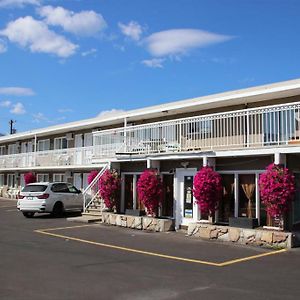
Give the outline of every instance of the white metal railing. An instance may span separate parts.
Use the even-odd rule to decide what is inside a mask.
[[[108,162],[100,171],[90,184],[87,187],[83,192],[84,203],[83,204],[83,211],[86,212],[90,205],[98,198],[99,194],[99,181],[101,177],[104,173],[109,167],[109,166]],[[102,209],[103,207],[99,208]]]
[[[203,151],[210,150],[256,148],[271,146],[289,145],[300,144],[300,102],[295,103],[269,106],[258,108],[211,114],[175,120],[158,122],[146,124],[94,132],[94,157],[105,157],[109,151],[110,155],[124,154],[145,154],[165,152],[176,152],[196,150]]]
[[[92,163],[93,149],[92,145],[89,147],[71,148],[55,150],[41,151],[24,153],[7,155],[0,156],[0,168],[5,168],[40,167],[58,166],[79,165],[88,165]]]

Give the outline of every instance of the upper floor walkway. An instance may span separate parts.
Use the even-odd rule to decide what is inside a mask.
[[[300,146],[300,101],[295,103],[283,104],[251,109],[245,109],[221,113],[197,116],[187,118],[143,124],[93,132],[93,146],[32,152],[0,156],[0,169],[56,167],[63,166],[88,166],[100,160],[105,161],[121,158],[125,156],[132,155],[141,157],[157,153],[170,155],[174,153],[215,151],[255,149]]]

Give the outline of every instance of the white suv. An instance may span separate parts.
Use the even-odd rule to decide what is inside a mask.
[[[18,197],[17,208],[22,212],[25,217],[29,218],[33,217],[35,213],[52,213],[55,215],[60,215],[67,211],[82,211],[83,207],[83,197],[81,192],[69,183],[61,182],[47,183],[49,182],[41,182],[39,183],[34,183],[26,185],[19,194]]]

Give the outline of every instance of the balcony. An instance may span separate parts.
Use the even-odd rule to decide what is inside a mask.
[[[138,155],[146,155],[156,153],[168,153],[194,151],[208,151],[271,147],[300,145],[300,129],[299,125],[300,115],[300,102],[295,103],[271,106],[255,109],[247,109],[223,113],[219,113],[193,117],[189,118],[158,122],[109,130],[94,132],[94,158],[102,158],[107,156]]]
[[[9,155],[0,156],[0,169],[26,168],[35,167],[49,167],[70,166],[74,166],[89,165],[92,163],[93,147],[84,147],[80,148],[74,148],[55,150],[43,151],[24,153]]]

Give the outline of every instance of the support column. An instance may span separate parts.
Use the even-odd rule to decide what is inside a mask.
[[[159,173],[160,171],[160,161],[158,160],[152,160],[148,158],[147,161],[147,168],[157,169],[158,171]]]
[[[209,157],[205,156],[203,158],[203,167],[207,167],[206,166],[213,168],[211,169],[215,169],[216,161],[217,160],[213,157]]]
[[[286,166],[286,154],[278,152],[275,152],[274,155],[274,163],[278,165],[279,164]]]
[[[119,175],[120,173],[120,162],[110,162],[110,167],[109,165],[110,169],[113,169],[117,171]]]

